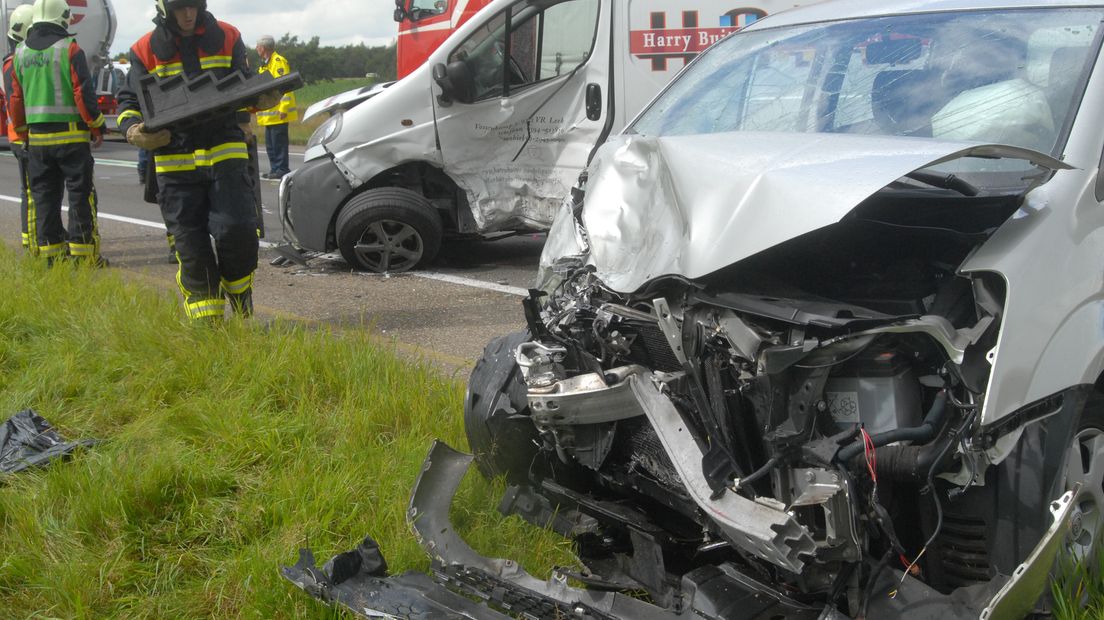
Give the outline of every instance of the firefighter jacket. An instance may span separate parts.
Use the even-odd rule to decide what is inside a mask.
[[[9,76],[12,64],[10,55],[3,58],[2,65],[2,77],[0,83],[0,111],[0,132],[7,136],[11,144],[19,144],[19,136],[14,132],[13,127],[8,123],[7,106],[5,93],[10,91],[11,80]]]
[[[9,143],[13,145],[19,145],[23,144],[23,140],[20,134],[15,131],[15,127],[7,113],[7,106],[0,95],[0,105],[4,109],[0,109],[0,117],[4,118],[3,128],[9,140]],[[3,89],[4,93],[11,93],[14,69],[14,63],[13,56],[9,56],[3,59],[2,67],[3,81]]]
[[[9,92],[8,111],[15,133],[21,136],[30,133],[30,146],[51,146],[88,142],[92,131],[99,132],[106,121],[99,109],[95,90],[84,53],[74,39],[61,27],[53,24],[43,23],[32,27],[25,42],[16,49],[12,59],[11,86]]]
[[[279,104],[273,108],[257,112],[257,123],[261,126],[269,126],[289,123],[298,120],[298,115],[295,96],[293,92],[284,93]],[[267,61],[262,60],[263,64],[259,68],[259,73],[268,73],[275,78],[283,77],[291,72],[289,64],[283,56],[273,51]]]
[[[126,83],[117,96],[119,107],[118,123],[121,132],[125,134],[130,127],[143,120],[139,102],[142,77],[152,74],[164,78],[180,74],[193,78],[209,72],[217,81],[234,72],[249,73],[245,47],[239,31],[232,25],[216,20],[211,13],[205,12],[199,19],[194,35],[185,38],[162,18],[156,18],[157,27],[137,41],[130,49],[129,56],[131,66]],[[239,125],[250,122],[247,110],[228,114],[222,119],[180,129],[170,127],[171,142],[153,153],[156,172],[163,174],[192,171],[213,166],[229,159],[248,159],[248,151],[243,132]]]

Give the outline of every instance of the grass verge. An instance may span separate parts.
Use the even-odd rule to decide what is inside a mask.
[[[64,462],[7,478],[0,487],[0,617],[174,617],[326,618],[335,615],[278,577],[278,565],[294,563],[298,547],[311,545],[320,561],[356,545],[366,533],[378,539],[393,570],[424,569],[428,563],[405,526],[403,515],[413,480],[433,437],[465,448],[461,420],[462,384],[443,379],[428,367],[404,362],[354,329],[340,333],[288,323],[231,322],[218,328],[201,328],[184,323],[175,298],[122,280],[116,273],[64,266],[48,269],[0,247],[0,413],[34,408],[69,438],[102,438],[103,443]],[[453,520],[480,552],[516,558],[537,574],[572,560],[563,540],[494,511],[500,490],[472,473],[465,482],[454,508]]]

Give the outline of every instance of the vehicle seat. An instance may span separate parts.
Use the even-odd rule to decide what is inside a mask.
[[[931,136],[931,118],[942,102],[936,97],[939,90],[936,86],[934,72],[927,70],[889,70],[878,73],[874,80],[871,95],[873,118],[880,128],[890,135],[919,136]]]

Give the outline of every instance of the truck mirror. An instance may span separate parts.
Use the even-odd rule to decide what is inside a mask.
[[[399,7],[394,10],[393,16],[394,22],[402,22],[406,16],[404,9]]]

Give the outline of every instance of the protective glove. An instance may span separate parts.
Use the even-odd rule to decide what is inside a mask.
[[[255,143],[256,139],[251,123],[240,123],[239,127],[242,131],[244,135],[245,141],[249,146]]]
[[[171,134],[166,128],[155,132],[145,132],[143,123],[138,123],[128,128],[126,135],[127,142],[137,147],[152,151],[167,145],[171,140]]]
[[[253,106],[258,110],[265,110],[278,106],[284,95],[278,90],[273,90],[261,94],[258,98],[256,104]]]

